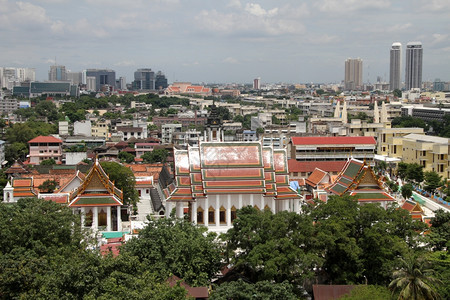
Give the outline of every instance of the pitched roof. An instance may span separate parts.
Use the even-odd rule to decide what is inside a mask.
[[[288,159],[288,166],[290,173],[296,172],[300,173],[308,173],[313,172],[316,167],[326,172],[340,172],[346,163],[348,161],[298,161],[294,159]]]
[[[328,175],[328,173],[318,168],[316,168],[310,176],[306,179],[306,183],[311,186],[314,187],[315,187],[321,182],[324,177]]]
[[[39,136],[27,142],[30,143],[63,143],[62,140],[59,139],[52,136]]]
[[[375,145],[376,143],[375,138],[373,137],[358,136],[352,137],[328,137],[323,136],[319,137],[292,137],[291,140],[294,145],[343,145],[364,144],[368,144]]]

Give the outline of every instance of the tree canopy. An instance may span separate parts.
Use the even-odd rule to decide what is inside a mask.
[[[132,171],[128,168],[118,163],[114,162],[101,162],[101,166],[108,175],[110,180],[114,182],[116,187],[123,191],[124,201],[125,204],[131,204],[135,206],[138,200],[138,193],[135,188],[136,182],[135,177]]]

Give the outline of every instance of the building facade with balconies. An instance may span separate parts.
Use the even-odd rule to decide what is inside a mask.
[[[29,146],[29,158],[31,164],[40,164],[43,160],[54,159],[57,163],[61,162],[62,154],[62,140],[59,139],[52,136],[38,136],[28,142]]]

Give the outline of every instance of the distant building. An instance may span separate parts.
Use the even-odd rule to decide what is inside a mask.
[[[62,153],[62,140],[59,139],[52,136],[39,136],[29,141],[28,140],[29,148],[29,158],[31,164],[40,164],[40,162],[44,160],[53,159],[57,162],[61,163]]]
[[[153,71],[149,68],[142,68],[144,69],[139,69],[136,71],[134,73],[133,89],[138,90],[155,90],[155,72]]]
[[[13,96],[19,96],[29,98],[38,97],[43,95],[60,96],[66,96],[79,97],[79,87],[68,82],[32,82],[27,86],[17,86],[13,88]]]
[[[212,94],[212,90],[209,88],[202,86],[193,85],[189,82],[176,82],[166,88],[165,90],[165,94],[168,95],[184,94],[197,95],[208,96]]]
[[[421,88],[422,82],[422,64],[423,50],[421,42],[408,42],[406,50],[406,64],[405,83],[405,87],[407,91],[414,88]]]
[[[64,81],[68,80],[67,75],[66,67],[62,65],[52,65],[54,66],[50,66],[50,69],[48,75],[48,80],[51,81]]]
[[[95,91],[101,91],[104,86],[108,86],[113,88],[114,89],[115,88],[116,80],[116,76],[115,71],[108,69],[87,69],[86,72],[86,77],[88,81],[88,77],[94,77],[95,79]]]
[[[82,84],[82,72],[67,72],[67,80],[71,82],[74,85],[78,85]]]
[[[400,89],[401,87],[401,53],[402,47],[401,43],[396,42],[392,44],[390,51],[390,88],[391,90]]]
[[[119,80],[118,89],[121,90],[127,90],[127,88],[126,77],[120,77]]]
[[[348,90],[358,90],[362,88],[363,76],[363,63],[362,59],[359,58],[353,59],[350,58],[345,61],[345,89]]]
[[[253,81],[253,88],[254,90],[258,90],[261,89],[261,84],[260,80],[262,80],[258,77],[259,78],[255,78]]]
[[[0,98],[0,114],[4,114],[8,115],[11,114],[19,108],[19,101],[16,99],[4,98]]]
[[[163,90],[167,88],[168,86],[168,82],[166,76],[160,71],[158,71],[155,78],[155,89],[158,90]]]
[[[86,89],[89,91],[96,91],[96,77],[92,76],[88,76],[87,78],[86,76]]]

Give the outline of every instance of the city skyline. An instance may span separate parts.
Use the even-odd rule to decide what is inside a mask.
[[[115,70],[118,77],[126,77],[129,82],[137,68],[147,68],[163,71],[170,81],[251,83],[254,78],[261,77],[261,82],[341,82],[344,78],[344,67],[342,63],[347,57],[359,57],[364,61],[363,82],[376,82],[377,75],[389,83],[389,47],[394,41],[405,45],[410,41],[421,40],[425,49],[423,61],[423,80],[450,79],[447,71],[450,67],[450,39],[447,31],[450,5],[448,1],[427,1],[397,2],[386,0],[362,1],[351,0],[295,1],[262,1],[254,2],[233,0],[217,2],[197,0],[187,2],[175,0],[138,1],[128,2],[124,1],[88,0],[77,2],[65,0],[42,0],[30,2],[20,2],[0,0],[2,5],[0,12],[1,27],[0,38],[4,41],[0,46],[2,53],[0,65],[7,67],[25,67],[36,68],[36,80],[47,80],[50,65],[58,64],[73,72],[94,68]]]

